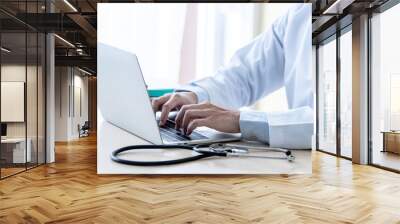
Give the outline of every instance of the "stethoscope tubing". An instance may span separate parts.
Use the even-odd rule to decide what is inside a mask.
[[[117,156],[124,152],[133,150],[144,149],[182,149],[194,151],[195,147],[187,145],[132,145],[130,146],[126,146],[113,151],[111,155],[111,159],[115,162],[122,164],[128,165],[141,166],[158,166],[178,164],[194,161],[209,157],[218,156],[227,156],[227,154],[222,152],[203,152],[198,155],[171,160],[151,161],[139,161],[123,159]]]

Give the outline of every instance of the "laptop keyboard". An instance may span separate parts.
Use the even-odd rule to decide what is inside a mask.
[[[160,131],[162,139],[170,142],[183,141],[197,140],[208,139],[207,137],[195,131],[193,131],[191,135],[188,136],[183,134],[180,130],[176,130],[175,127],[175,122],[171,120],[167,120],[166,124],[165,125],[160,127]]]

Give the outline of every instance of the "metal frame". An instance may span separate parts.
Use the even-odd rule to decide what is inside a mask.
[[[368,102],[367,100],[368,106],[367,104],[368,110],[368,127],[368,157],[368,164],[373,164],[372,161],[372,156],[373,152],[372,145],[372,66],[371,62],[372,52],[372,45],[371,38],[372,40],[371,24],[372,14],[373,13],[369,12],[368,17],[368,55],[367,53],[368,61],[368,77],[367,75],[368,83]]]
[[[341,156],[341,104],[341,91],[340,87],[341,83],[341,76],[340,51],[340,46],[341,42],[340,38],[341,34],[341,30],[337,30],[336,33],[336,153],[340,158]]]
[[[48,33],[46,31],[44,34],[44,76],[42,82],[44,82],[44,87],[45,91],[44,92],[44,117],[44,135],[43,137],[44,141],[44,145],[45,151],[44,149],[45,154],[44,161],[43,165],[47,163],[47,149],[48,151],[47,144],[47,124],[48,126],[47,119],[47,75],[48,77],[47,68],[47,37]],[[48,13],[48,0],[44,0],[45,2],[45,12]]]
[[[1,69],[2,71],[1,67],[2,67],[1,63],[2,59],[2,54],[0,51],[0,84],[1,84],[2,74]],[[2,34],[1,29],[2,23],[0,23],[0,46],[2,46]],[[0,125],[1,123],[1,85],[0,86]],[[0,143],[0,165],[1,165],[1,157],[2,158],[1,156],[2,148]],[[0,167],[0,181],[2,178],[2,170],[1,166]]]
[[[315,53],[316,57],[315,60],[316,60],[315,65],[315,76],[316,84],[315,82],[316,88],[316,103],[315,101],[316,109],[316,123],[315,142],[315,146],[316,150],[319,150],[319,72],[318,74],[319,66],[319,62],[318,64],[319,58],[319,45],[317,44],[315,48]]]
[[[37,44],[36,53],[36,95],[37,105],[39,105],[39,68],[38,70],[39,62],[39,34],[40,33],[36,32],[36,46]],[[36,109],[36,142],[37,146],[36,161],[36,166],[38,166],[39,162],[39,106],[37,106]],[[39,4],[38,0],[36,6],[36,11],[39,12]]]
[[[24,92],[25,90],[24,97],[24,111],[25,131],[25,170],[29,169],[28,168],[27,163],[28,159],[27,150],[28,145],[27,142],[28,127],[27,114],[27,93],[28,69],[28,26],[25,22],[25,83]],[[27,1],[25,1],[25,12],[27,12]],[[27,17],[25,13],[25,15],[25,20]]]

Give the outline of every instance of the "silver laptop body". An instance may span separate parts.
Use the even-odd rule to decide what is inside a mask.
[[[184,136],[178,131],[174,129],[172,121],[167,122],[167,127],[159,127],[155,114],[152,108],[150,99],[148,95],[146,85],[136,55],[125,51],[99,42],[97,48],[98,88],[98,101],[101,113],[107,121],[145,140],[154,144],[201,144],[219,142],[235,141],[240,139],[240,134],[234,134],[222,133],[205,127],[196,129],[190,136]]]

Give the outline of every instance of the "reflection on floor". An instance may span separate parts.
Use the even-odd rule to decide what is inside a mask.
[[[341,156],[349,158],[352,158],[352,148],[348,147],[342,147],[341,150]],[[336,155],[336,146],[331,146],[329,147],[324,147],[326,148],[319,147],[319,148],[321,151],[331,153]]]
[[[36,163],[27,163],[26,165],[24,164],[17,164],[19,165],[11,164],[8,165],[2,164],[3,167],[1,169],[1,178],[5,178],[5,177],[13,175],[34,167],[38,166],[37,165]]]
[[[342,147],[341,150],[341,155],[345,157],[352,158],[352,148],[346,147]]]
[[[20,167],[16,168],[1,168],[1,177],[3,178],[14,174],[25,170],[25,167],[21,168]]]
[[[400,170],[400,155],[398,154],[393,153],[389,152],[383,152],[376,150],[373,154],[373,163],[382,166],[387,167],[393,169]]]

